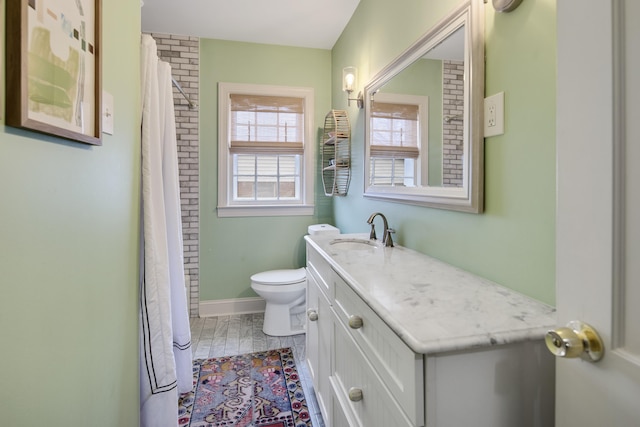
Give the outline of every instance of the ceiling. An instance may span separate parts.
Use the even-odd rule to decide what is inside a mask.
[[[334,45],[356,9],[360,0],[172,0],[142,0],[142,31],[148,33],[158,33],[193,36],[206,38],[312,48],[331,49]]]

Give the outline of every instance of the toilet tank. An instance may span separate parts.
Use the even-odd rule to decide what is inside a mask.
[[[323,235],[340,234],[340,230],[337,228],[329,224],[314,224],[308,226],[308,235]]]

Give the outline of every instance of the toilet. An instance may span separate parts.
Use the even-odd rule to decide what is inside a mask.
[[[264,334],[272,336],[289,336],[304,333],[305,327],[306,279],[306,268],[290,269],[272,270],[258,273],[251,276],[251,288],[266,301],[263,328]],[[337,228],[328,224],[315,224],[308,227],[309,235],[328,234],[339,234],[340,232]]]

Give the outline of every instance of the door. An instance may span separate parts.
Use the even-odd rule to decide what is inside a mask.
[[[640,95],[640,2],[636,0],[557,0],[558,33],[557,126],[557,303],[559,327],[574,319],[586,322],[598,331],[605,345],[604,358],[594,363],[579,359],[557,359],[556,399],[556,427],[640,427]]]
[[[314,276],[310,268],[307,268],[306,277],[307,277],[306,298],[307,315],[305,341],[306,350],[305,355],[309,372],[312,379],[314,389],[318,390],[318,373],[319,357],[318,353],[319,341],[318,325],[319,293],[318,286]]]
[[[309,370],[312,379],[317,401],[326,427],[331,427],[331,422],[328,416],[330,412],[330,400],[329,396],[330,388],[329,378],[330,374],[330,334],[332,325],[330,304],[317,281],[314,267],[307,267],[307,306],[306,357]]]

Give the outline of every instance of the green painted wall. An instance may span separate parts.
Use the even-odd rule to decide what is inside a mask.
[[[366,232],[368,227],[365,221],[372,212],[383,211],[397,232],[393,240],[404,246],[423,252],[550,304],[555,304],[555,59],[556,53],[555,0],[525,1],[512,13],[497,14],[488,2],[485,6],[486,96],[505,91],[505,135],[485,139],[485,213],[477,215],[363,199],[364,111],[353,106],[348,109],[353,127],[353,177],[348,197],[334,200],[334,215],[338,226],[345,232]],[[346,97],[340,86],[342,68],[350,64],[359,68],[360,88],[383,67],[397,56],[443,16],[458,4],[457,0],[442,1],[402,0],[391,2],[384,0],[361,0],[355,14],[332,51],[332,108],[347,108]]]
[[[103,87],[115,97],[115,135],[105,135],[103,147],[91,147],[4,126],[4,78],[0,79],[0,252],[0,340],[3,349],[0,366],[0,426],[137,426],[139,417],[138,388],[138,227],[140,142],[139,73],[140,4],[126,0],[103,1]],[[0,69],[4,70],[5,2],[0,3]]]
[[[257,272],[272,269],[302,267],[305,262],[305,250],[303,238],[309,224],[332,222],[331,198],[325,197],[316,172],[316,207],[314,216],[223,218],[217,217],[217,160],[218,141],[217,82],[226,82],[311,87],[315,89],[315,123],[319,130],[324,122],[324,117],[331,107],[331,54],[329,50],[299,48],[215,40],[201,39],[200,90],[201,144],[200,159],[201,182],[200,199],[200,301],[256,296],[250,288],[250,276]],[[319,145],[316,140],[316,154]]]

